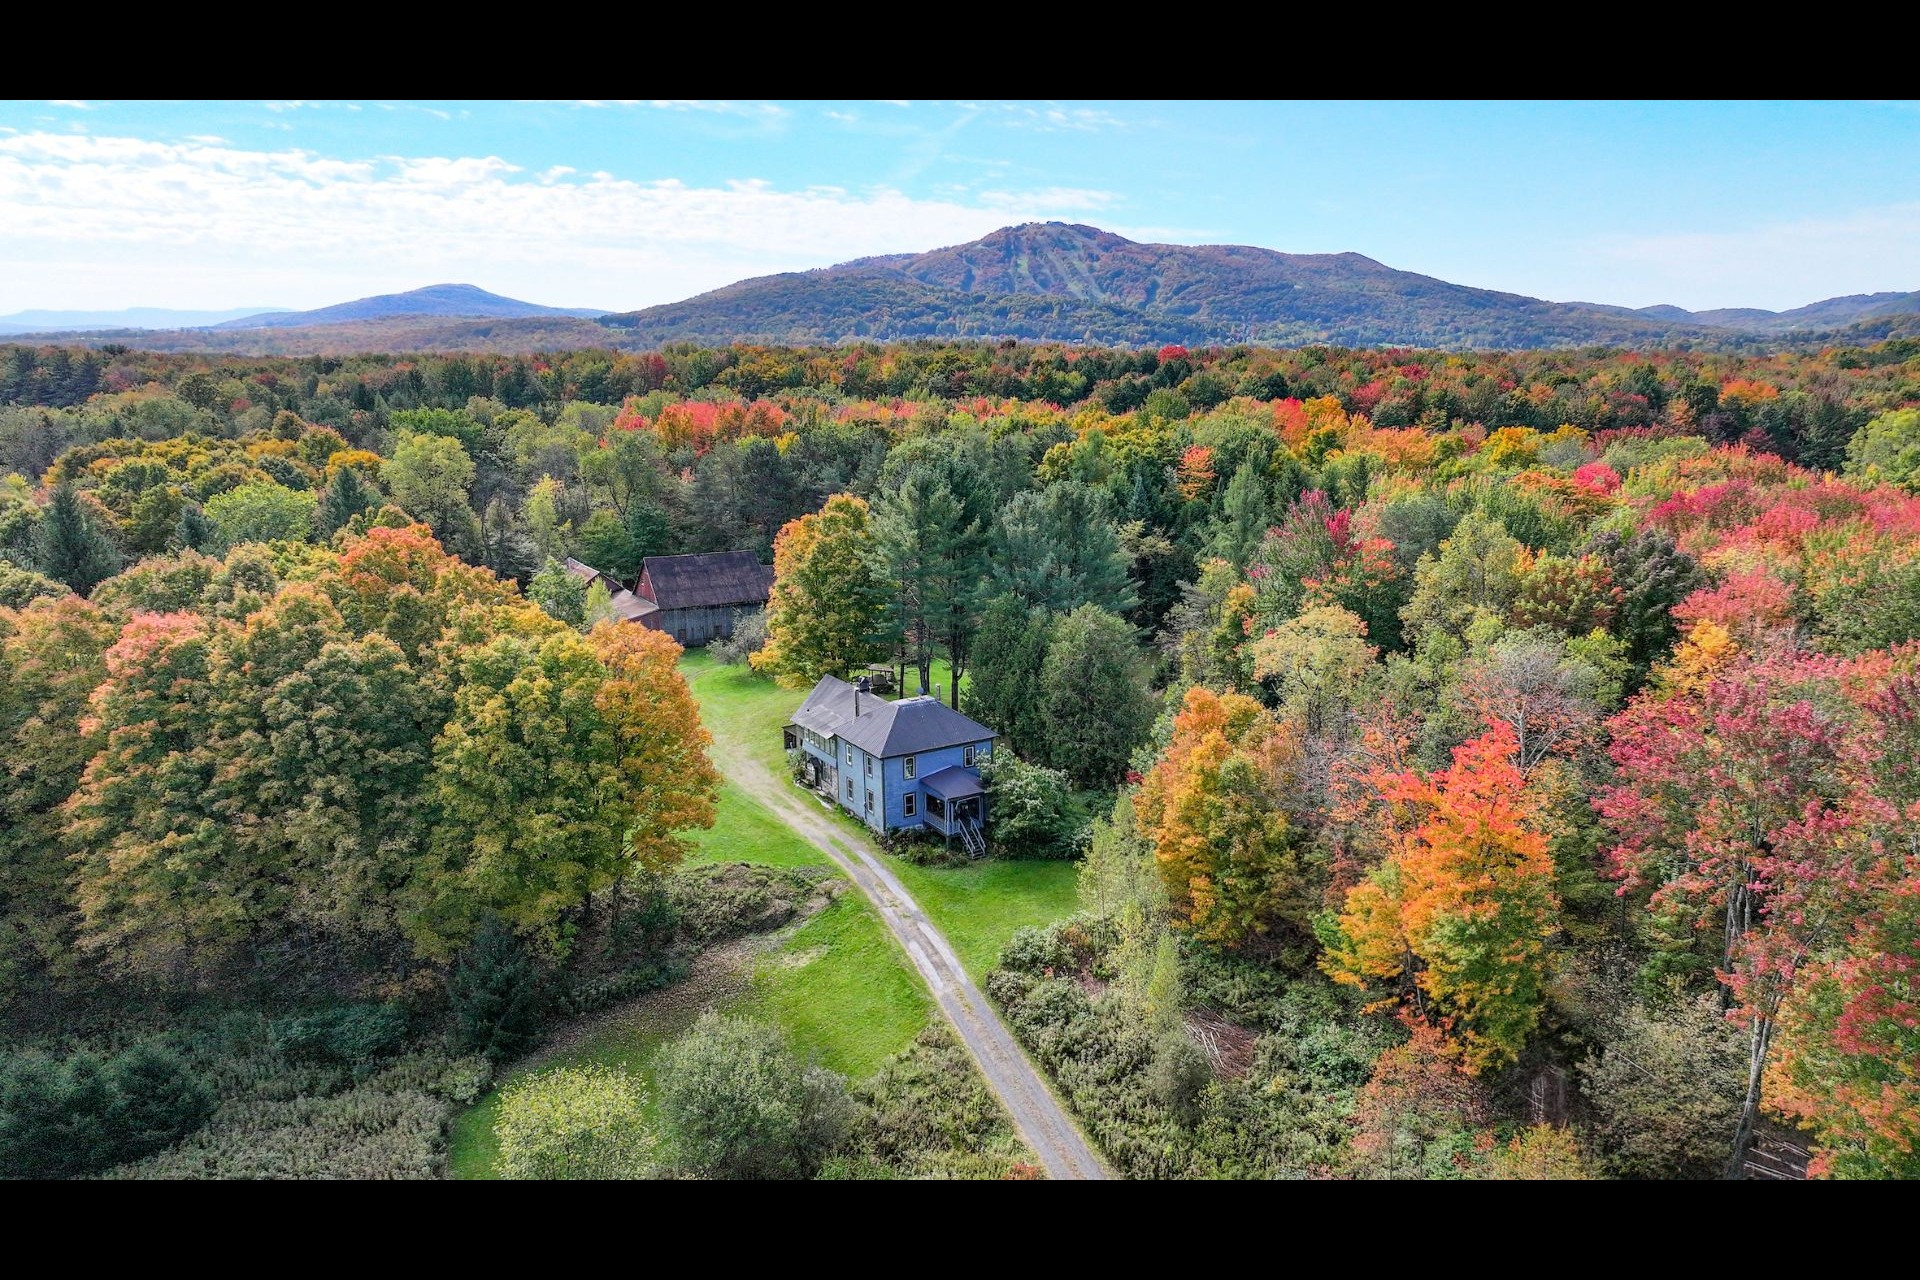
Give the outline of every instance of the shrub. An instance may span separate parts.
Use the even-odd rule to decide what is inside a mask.
[[[60,1177],[92,1172],[124,1160],[139,1158],[172,1144],[206,1122],[213,1109],[213,1097],[178,1058],[151,1045],[137,1045],[109,1061],[83,1050],[62,1061],[38,1054],[20,1055],[0,1066],[0,1176],[33,1178]]]
[[[843,1141],[853,1118],[843,1078],[825,1069],[800,1064],[775,1029],[708,1011],[685,1036],[661,1049],[658,1061],[661,1123],[674,1164],[687,1173],[726,1180],[810,1177]]]
[[[365,1064],[397,1052],[406,1038],[407,1016],[399,1006],[380,1004],[355,1004],[303,1017],[279,1020],[271,1029],[271,1043],[276,1050],[295,1056],[315,1057],[347,1064]]]
[[[765,647],[767,636],[765,615],[762,609],[744,610],[733,611],[731,637],[710,643],[708,647],[717,660],[728,665],[738,665],[746,662],[756,653]]]
[[[1004,748],[982,762],[980,771],[992,797],[988,833],[996,848],[1016,857],[1059,859],[1073,857],[1079,850],[1080,838],[1088,823],[1088,813],[1073,795],[1066,773],[1023,762]]]
[[[646,1094],[642,1084],[621,1070],[589,1065],[542,1072],[510,1086],[502,1095],[495,1129],[500,1151],[498,1166],[501,1177],[515,1179],[634,1179],[649,1176],[654,1139],[646,1121]]]

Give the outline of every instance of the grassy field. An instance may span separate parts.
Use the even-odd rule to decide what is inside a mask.
[[[930,996],[869,904],[851,888],[777,946],[753,959],[745,973],[718,973],[660,993],[623,1012],[592,1021],[559,1050],[536,1059],[535,1071],[586,1061],[624,1068],[652,1085],[651,1062],[659,1046],[684,1031],[708,1005],[778,1025],[798,1051],[849,1077],[865,1076],[908,1044],[935,1014]],[[1046,923],[1073,912],[1076,863],[990,861],[955,869],[922,868],[889,856],[888,863],[949,939],[973,978],[983,980],[1008,937],[1022,925]],[[805,694],[695,652],[681,662],[710,732],[785,778],[780,727]],[[714,828],[697,834],[689,863],[741,861],[783,866],[831,865],[829,859],[731,781],[722,788]],[[457,1119],[450,1136],[449,1171],[456,1178],[492,1178],[497,1151],[492,1132],[499,1097],[496,1090]],[[866,830],[847,816],[851,830]]]

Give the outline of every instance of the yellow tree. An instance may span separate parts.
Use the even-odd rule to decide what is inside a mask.
[[[831,496],[819,512],[798,518],[783,527],[774,542],[775,578],[766,610],[767,644],[749,659],[753,667],[794,685],[810,684],[823,675],[845,671],[886,654],[887,607],[891,593],[877,569],[878,554],[866,502],[849,494]]]
[[[1286,756],[1285,732],[1255,700],[1239,694],[1218,695],[1198,685],[1188,691],[1167,750],[1142,781],[1136,805],[1140,830],[1149,838],[1177,920],[1200,938],[1228,948],[1268,941],[1304,920],[1305,908],[1293,830],[1279,804],[1280,760]]]
[[[1514,1061],[1537,1024],[1544,998],[1548,939],[1558,908],[1546,839],[1534,829],[1534,807],[1516,763],[1518,738],[1510,726],[1496,722],[1485,734],[1455,749],[1452,767],[1426,778],[1416,773],[1381,774],[1373,782],[1403,819],[1391,833],[1388,859],[1348,894],[1339,920],[1327,932],[1321,966],[1336,980],[1392,998],[1401,993],[1460,1037],[1465,1068],[1473,1072]]]

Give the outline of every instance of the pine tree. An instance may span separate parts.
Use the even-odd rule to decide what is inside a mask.
[[[355,468],[343,466],[326,489],[315,512],[314,521],[316,532],[323,541],[329,538],[355,516],[369,510],[379,503],[379,495],[360,476]]]
[[[972,676],[969,713],[1000,732],[1014,749],[1036,757],[1044,735],[1039,716],[1041,677],[1052,629],[1052,620],[1044,609],[1030,608],[1016,595],[1004,594],[994,597],[983,610],[974,649],[984,657]]]
[[[497,915],[488,915],[449,980],[449,1002],[453,1019],[451,1038],[455,1051],[481,1055],[496,1063],[513,1058],[533,1043],[543,1016],[544,992],[543,976],[516,936]]]
[[[80,595],[87,595],[98,583],[118,572],[122,557],[107,536],[99,530],[70,485],[63,484],[56,488],[37,532],[37,560],[41,572],[67,585]]]
[[[1244,572],[1257,555],[1270,518],[1264,485],[1253,463],[1249,461],[1241,464],[1229,482],[1222,500],[1222,513],[1212,532],[1211,553],[1228,561],[1236,571]]]

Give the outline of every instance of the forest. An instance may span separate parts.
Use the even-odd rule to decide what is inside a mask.
[[[1507,352],[936,343],[570,351],[541,356],[236,357],[16,345],[0,351],[0,1023],[20,1049],[0,1063],[0,1141],[94,1153],[26,1174],[139,1168],[208,1123],[202,1063],[265,1074],[238,1023],[265,1018],[276,1071],[335,1071],[365,1107],[420,1107],[528,1043],[521,979],[537,970],[557,1010],[673,978],[674,944],[711,907],[671,877],[721,787],[670,640],[614,621],[558,565],[568,555],[629,581],[646,555],[749,547],[777,569],[765,628],[723,655],[788,682],[891,660],[1001,732],[1017,758],[994,762],[999,856],[1079,859],[1082,911],[1013,937],[986,988],[1117,1171],[1144,1177],[1710,1178],[1740,1174],[1757,1146],[1804,1148],[1809,1177],[1920,1176],[1920,779],[1920,341],[1870,345],[1758,354],[1601,349]],[[794,1106],[883,1153],[899,1147],[878,1120],[796,1069]],[[717,1022],[678,1054],[778,1056]],[[190,1010],[199,1032],[179,1043],[139,1031],[138,1007]],[[76,1114],[96,1117],[87,1140],[45,1136]],[[451,1027],[448,1053],[417,1049],[425,1027]]]

